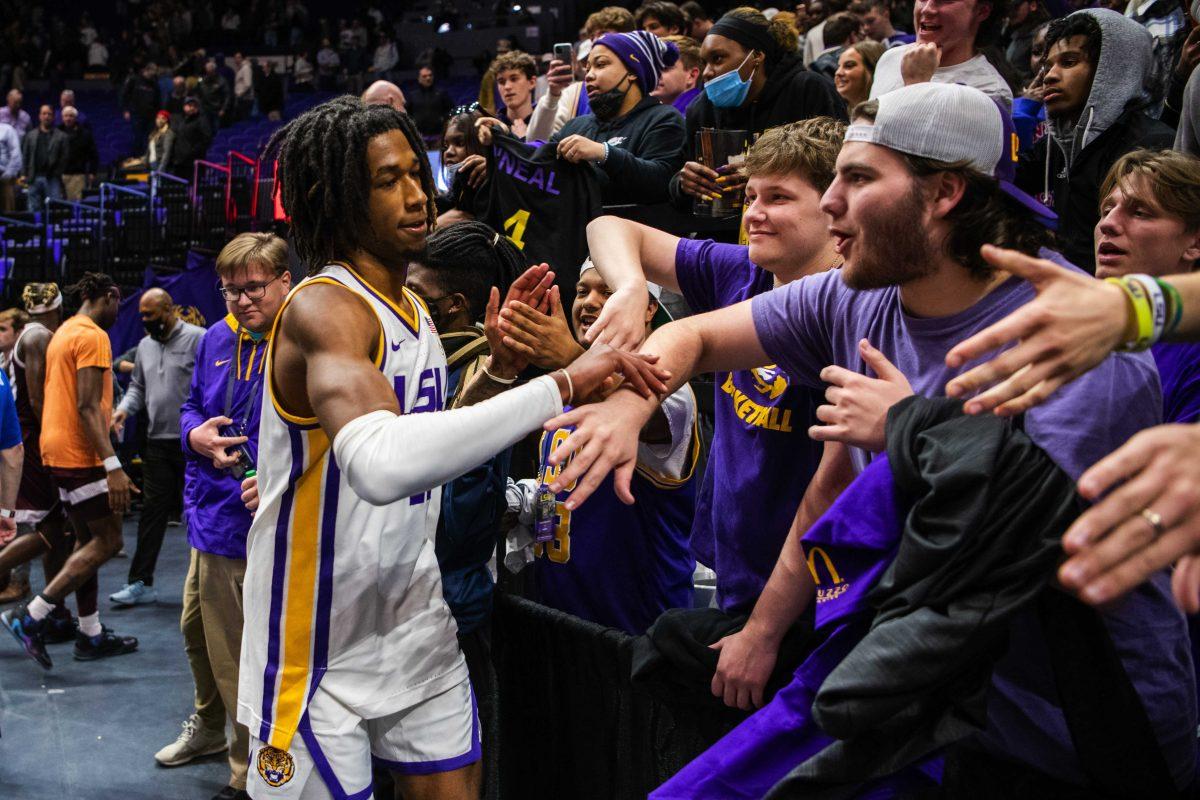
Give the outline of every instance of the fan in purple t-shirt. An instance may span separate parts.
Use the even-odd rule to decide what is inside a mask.
[[[869,103],[849,129],[838,160],[837,177],[820,203],[845,263],[841,270],[810,276],[740,304],[663,327],[647,340],[642,352],[658,354],[674,385],[696,373],[775,362],[796,382],[819,390],[833,380],[820,414],[824,435],[851,445],[859,469],[883,448],[886,409],[909,391],[938,396],[956,372],[945,365],[945,353],[956,343],[999,320],[1034,297],[1032,286],[990,266],[997,253],[985,243],[1054,258],[1043,246],[1049,238],[1034,220],[1046,210],[1005,180],[1007,138],[1000,109],[976,89],[948,84],[917,84],[894,91]],[[1171,601],[1165,575],[1159,574],[1103,613],[1117,651],[1145,707],[1167,764],[1180,786],[1194,779],[1196,696],[1183,616]],[[1161,420],[1162,400],[1154,364],[1146,354],[1116,354],[1024,416],[1025,431],[1074,478],[1136,432]],[[1076,785],[1086,785],[1063,715],[1040,630],[1028,616],[1013,623],[1009,650],[997,664],[989,698],[987,729],[975,739],[984,756],[1029,767],[1032,775]],[[628,392],[618,392],[596,407],[575,410],[550,424],[575,424],[576,436],[560,448],[560,459],[577,450],[574,469],[563,470],[559,482],[579,481],[572,503],[585,502],[588,488],[611,469],[618,469],[618,491],[636,450],[636,433],[654,406]]]
[[[819,210],[820,197],[831,181],[844,126],[831,120],[808,120],[766,132],[747,154],[748,204],[744,219],[750,246],[687,240],[623,219],[603,216],[589,224],[588,237],[593,261],[615,291],[595,326],[619,337],[624,318],[609,311],[610,307],[642,303],[647,279],[681,293],[693,311],[706,312],[729,306],[840,263]],[[822,461],[823,444],[808,437],[824,391],[794,384],[784,369],[764,361],[752,369],[720,370],[714,376],[714,432],[689,543],[695,559],[715,571],[718,604],[730,616],[751,613],[779,560],[794,521],[799,528],[794,547],[799,553],[799,535],[851,478],[843,447],[826,459],[815,486],[836,485],[824,502],[811,493],[799,520],[796,515]],[[762,690],[773,665],[778,643],[799,612],[768,619],[756,610],[742,632],[722,640],[713,693],[744,709],[762,704]],[[635,346],[640,340],[636,328],[618,346]],[[793,567],[803,570],[801,554]]]

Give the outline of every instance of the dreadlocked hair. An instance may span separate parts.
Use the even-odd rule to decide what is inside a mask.
[[[369,196],[371,185],[366,152],[369,141],[380,134],[399,129],[420,161],[421,186],[427,198],[426,215],[430,231],[436,223],[436,188],[422,137],[409,116],[385,105],[368,105],[348,94],[329,101],[309,110],[277,131],[267,143],[266,154],[276,156],[281,183],[281,202],[291,221],[291,232],[297,255],[312,274],[338,258],[346,258],[367,235],[369,223]]]
[[[78,294],[81,302],[93,301],[102,298],[117,287],[113,278],[105,273],[93,272],[84,272],[76,283],[66,288],[66,293],[71,295]]]
[[[22,292],[22,303],[27,308],[49,305],[59,296],[60,290],[57,284],[52,282],[45,283],[39,282],[32,282],[25,285]]]
[[[438,230],[428,238],[425,264],[434,274],[441,290],[449,294],[461,293],[469,302],[473,323],[483,319],[491,288],[496,285],[502,298],[506,295],[510,286],[526,267],[521,252],[509,238],[479,221],[462,221]]]

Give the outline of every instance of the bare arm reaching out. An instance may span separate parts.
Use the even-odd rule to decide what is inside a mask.
[[[651,365],[651,360],[602,347],[591,351],[565,371],[541,378],[472,407],[418,415],[401,415],[391,384],[373,364],[374,348],[379,347],[379,324],[365,302],[341,287],[317,284],[295,295],[281,322],[272,377],[283,399],[300,399],[289,411],[300,416],[315,416],[333,443],[338,462],[355,492],[367,501],[381,506],[442,484],[489,458],[561,410],[564,401],[586,402],[606,385],[614,373],[621,373],[630,386],[648,396],[664,390],[662,373]],[[327,324],[331,317],[343,321],[335,329]]]
[[[588,341],[606,343],[618,348],[632,348],[640,344],[645,334],[644,314],[648,300],[646,282],[651,281],[678,293],[679,289],[675,266],[679,237],[639,223],[613,216],[601,216],[587,225],[588,242],[593,263],[613,292],[587,336]]]
[[[551,464],[562,464],[573,454],[573,459],[550,488],[557,493],[577,479],[577,486],[564,505],[573,510],[586,500],[609,472],[615,471],[615,490],[624,503],[633,503],[630,482],[636,465],[638,436],[658,405],[659,400],[620,390],[601,403],[573,410],[546,423],[546,431],[575,425],[575,430],[551,456]],[[755,330],[749,300],[735,305],[668,324],[651,335],[642,348],[642,353],[658,357],[658,366],[668,374],[665,394],[672,393],[695,374],[703,372],[745,369],[770,363]],[[604,345],[593,345],[589,354]]]

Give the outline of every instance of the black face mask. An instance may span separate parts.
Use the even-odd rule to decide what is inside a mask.
[[[616,118],[632,84],[627,84],[624,90],[620,88],[621,81],[612,89],[589,96],[588,100],[591,111],[600,121],[606,121]],[[627,75],[631,79],[633,75]]]
[[[164,340],[166,336],[166,325],[164,321],[160,319],[151,319],[143,322],[147,334],[152,338],[158,341]]]

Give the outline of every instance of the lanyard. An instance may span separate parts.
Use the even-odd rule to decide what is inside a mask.
[[[223,416],[231,419],[233,393],[237,375],[240,365],[235,357],[230,364],[231,368],[227,377]],[[262,371],[256,373],[249,393],[241,410],[244,412],[239,427],[239,432],[244,431],[251,411],[254,398],[257,393],[259,384],[262,379]],[[252,346],[248,368],[253,372],[253,361],[257,343]],[[237,333],[239,351],[241,346],[242,329],[239,325]]]

